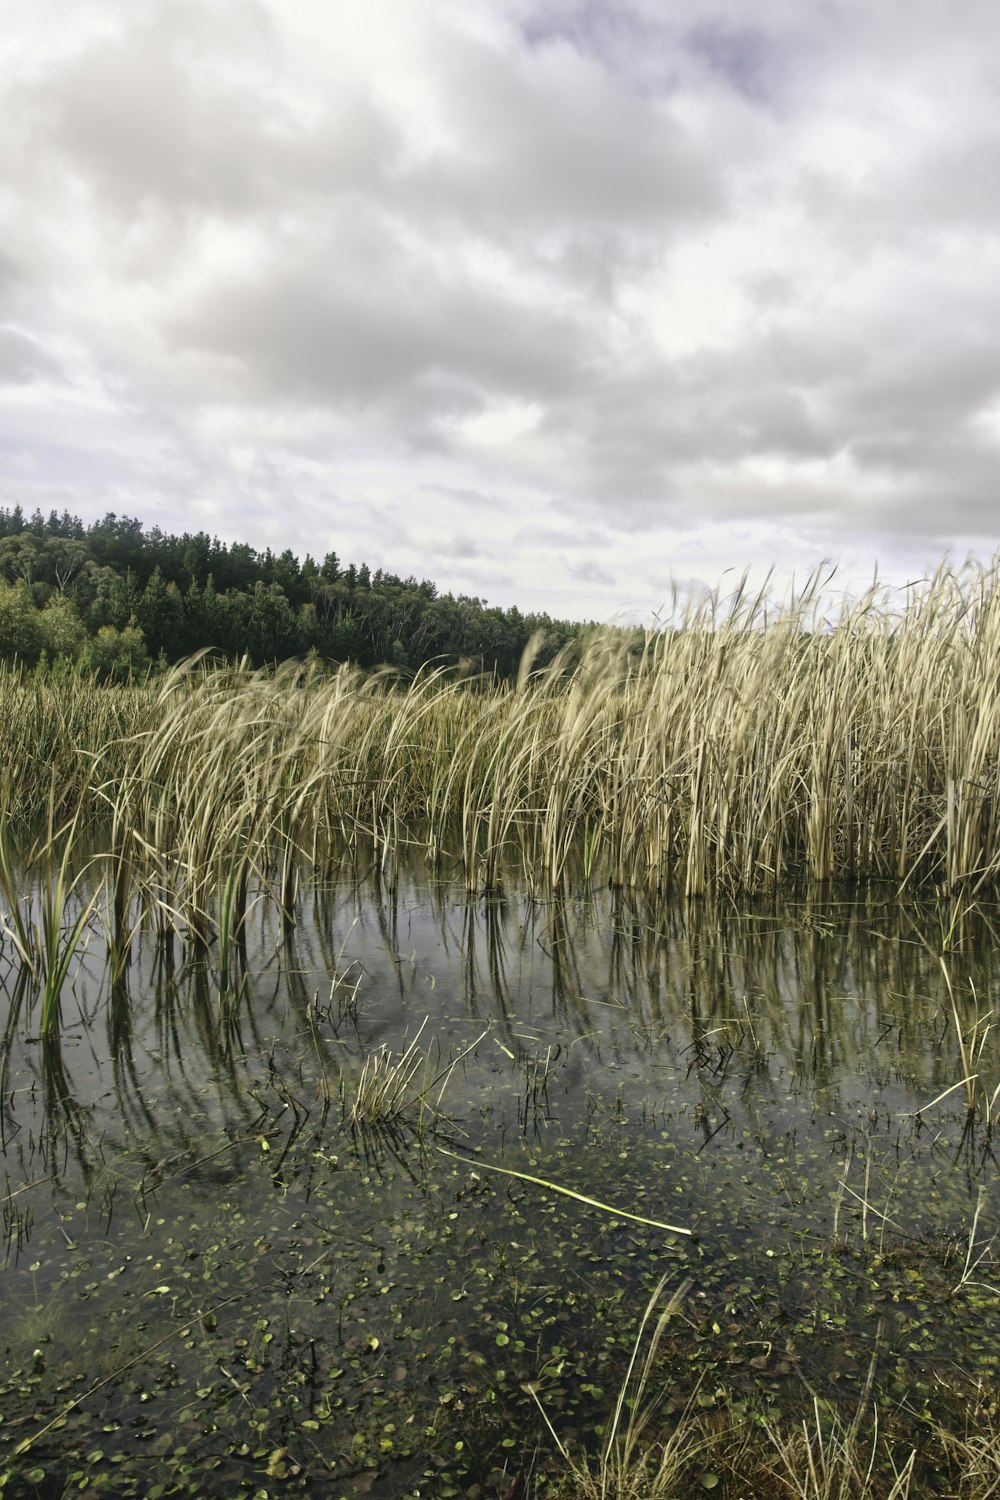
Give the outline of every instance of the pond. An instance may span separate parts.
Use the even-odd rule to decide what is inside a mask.
[[[565,1493],[567,1452],[599,1450],[650,1292],[661,1282],[679,1298],[654,1362],[663,1423],[686,1410],[767,1424],[798,1419],[816,1395],[849,1413],[873,1390],[909,1444],[932,1422],[962,1422],[977,1389],[998,1382],[1000,1299],[991,1253],[1000,1207],[992,1129],[998,1071],[992,1017],[998,989],[996,910],[869,891],[682,903],[598,889],[540,900],[509,882],[503,896],[471,899],[463,886],[403,866],[389,889],[374,873],[300,891],[294,927],[262,900],[252,909],[235,992],[212,947],[195,952],[140,931],[116,980],[94,934],[64,989],[60,1038],[40,1038],[37,1007],[4,949],[2,1377],[0,1443],[7,1494],[461,1496]]]

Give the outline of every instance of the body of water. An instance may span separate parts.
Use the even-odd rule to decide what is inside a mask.
[[[683,1295],[657,1355],[664,1421],[693,1401],[707,1412],[794,1414],[816,1393],[851,1410],[868,1383],[907,1429],[964,1409],[977,1382],[996,1383],[1000,1310],[992,1248],[1000,1204],[990,1116],[999,1075],[992,1018],[998,990],[996,913],[868,894],[682,904],[599,891],[542,901],[512,887],[504,898],[470,901],[463,887],[403,869],[391,890],[374,878],[301,893],[293,929],[262,902],[251,911],[239,982],[217,973],[213,948],[192,953],[140,933],[117,983],[95,938],[63,994],[61,1040],[40,1040],[36,1007],[12,957],[2,977],[6,1027],[2,1080],[3,1224],[0,1438],[11,1494],[410,1496],[505,1495],[530,1470],[539,1485],[562,1464],[540,1407],[567,1448],[598,1447],[648,1295],[663,1275]]]

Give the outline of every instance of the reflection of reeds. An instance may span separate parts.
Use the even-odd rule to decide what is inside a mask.
[[[942,957],[940,961],[947,991],[951,1019],[963,1076],[942,1091],[923,1108],[928,1110],[960,1090],[964,1095],[967,1118],[970,1130],[979,1120],[989,1135],[998,1119],[998,1102],[1000,1098],[1000,1082],[991,1089],[983,1078],[987,1040],[995,1028],[992,1009],[984,1015],[980,1013],[974,987],[972,991],[975,1009],[970,1025],[964,1025],[956,1000],[947,964]]]
[[[4,1265],[9,1261],[12,1251],[16,1261],[26,1248],[31,1234],[33,1215],[30,1206],[21,1207],[15,1200],[28,1191],[28,1185],[22,1185],[16,1189],[11,1188],[9,1177],[5,1174],[4,1192],[1,1198],[5,1255]]]

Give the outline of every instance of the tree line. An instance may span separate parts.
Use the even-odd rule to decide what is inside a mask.
[[[554,651],[583,628],[545,615],[491,607],[481,598],[439,593],[434,583],[353,564],[344,566],[332,550],[318,563],[308,554],[302,563],[289,548],[278,554],[237,542],[228,545],[202,531],[173,535],[112,512],[88,526],[67,512],[25,516],[20,506],[0,510],[0,657],[33,666],[59,660],[77,662],[105,679],[119,679],[173,662],[206,647],[229,659],[248,657],[256,667],[313,653],[324,660],[414,670],[431,661],[468,662],[504,677],[515,673],[525,646],[536,631],[545,633],[547,653]]]

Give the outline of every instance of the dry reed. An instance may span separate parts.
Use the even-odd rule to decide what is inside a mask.
[[[193,661],[149,685],[103,688],[81,677],[42,678],[0,669],[0,800],[5,825],[29,827],[58,787],[57,821],[110,826],[111,929],[124,944],[132,902],[154,922],[210,941],[221,921],[238,933],[252,889],[264,893],[292,921],[300,876],[344,849],[372,852],[387,879],[405,848],[459,863],[469,889],[494,888],[513,866],[536,888],[551,888],[581,874],[617,885],[661,889],[673,883],[691,898],[715,889],[761,889],[791,877],[933,883],[974,892],[995,885],[1000,871],[1000,678],[1000,563],[987,569],[941,570],[897,601],[873,591],[828,621],[821,612],[821,577],[783,608],[742,595],[693,607],[677,626],[648,633],[596,632],[538,671],[529,655],[514,685],[433,669],[404,684],[392,675],[291,665],[269,675]]]

